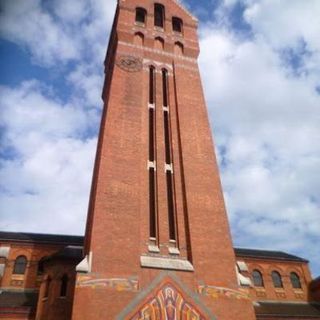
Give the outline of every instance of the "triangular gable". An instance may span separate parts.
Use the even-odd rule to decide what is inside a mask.
[[[207,308],[203,304],[196,293],[190,291],[177,277],[174,272],[170,272],[163,272],[142,292],[118,315],[117,320],[190,320],[201,320],[216,319]]]

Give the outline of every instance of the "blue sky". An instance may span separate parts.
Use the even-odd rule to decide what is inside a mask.
[[[199,61],[209,114],[215,140],[225,198],[235,246],[281,250],[309,258],[314,275],[320,275],[320,125],[320,2],[316,0],[303,1],[297,0],[184,0],[183,2],[200,20],[199,30],[201,53]],[[53,0],[48,2],[37,0],[1,0],[0,5],[0,130],[1,134],[0,179],[1,230],[74,234],[82,234],[84,229],[98,129],[102,105],[100,97],[103,80],[103,62],[115,8],[115,0]]]

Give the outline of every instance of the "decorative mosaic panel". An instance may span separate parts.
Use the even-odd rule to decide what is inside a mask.
[[[214,299],[218,299],[220,297],[224,297],[234,299],[249,299],[249,295],[247,292],[243,292],[230,289],[226,288],[212,286],[204,285],[200,285],[198,288],[198,292],[203,295],[208,296]]]
[[[79,276],[78,275],[76,286],[79,287],[90,287],[94,289],[100,287],[105,287],[114,289],[117,291],[138,291],[138,281],[134,279],[118,278],[111,278],[107,279],[99,278],[95,278],[91,276],[83,275]]]
[[[204,320],[206,319],[194,306],[187,302],[181,293],[171,284],[166,284],[159,289],[154,297],[150,299],[141,307],[139,311],[135,313],[132,317],[128,318],[128,320]]]

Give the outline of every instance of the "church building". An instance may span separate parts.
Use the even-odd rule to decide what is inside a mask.
[[[0,232],[0,318],[7,319],[72,320],[189,320],[320,319],[319,278],[313,281],[305,259],[281,252],[233,248],[231,236],[198,65],[199,45],[197,33],[198,20],[176,0],[118,0],[115,16],[105,62],[105,80],[102,96],[104,104],[94,169],[85,235],[84,237]]]

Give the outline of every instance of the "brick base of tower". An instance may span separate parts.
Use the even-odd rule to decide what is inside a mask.
[[[162,0],[155,4],[147,0],[119,0],[106,60],[106,78],[103,92],[104,108],[100,131],[87,223],[84,254],[84,259],[78,266],[72,320],[87,319],[159,319],[163,320],[184,319],[252,320],[255,316],[252,304],[245,289],[238,287],[235,259],[208,119],[197,61],[198,53],[197,20],[175,0]]]
[[[78,283],[74,303],[73,319],[90,319],[94,320],[103,319],[165,319],[184,319],[251,320],[255,319],[252,303],[246,292],[241,291],[224,287],[209,286],[196,284],[194,278],[194,274],[184,274],[173,271],[144,270],[141,274],[141,278],[119,278],[106,281],[104,286],[92,284],[90,288],[80,285],[84,280],[81,275],[78,279]],[[173,313],[176,317],[170,317],[170,306],[175,306]],[[139,280],[144,279],[146,283],[144,287]],[[94,276],[88,275],[88,278],[94,278]],[[133,282],[132,279],[138,280]]]

